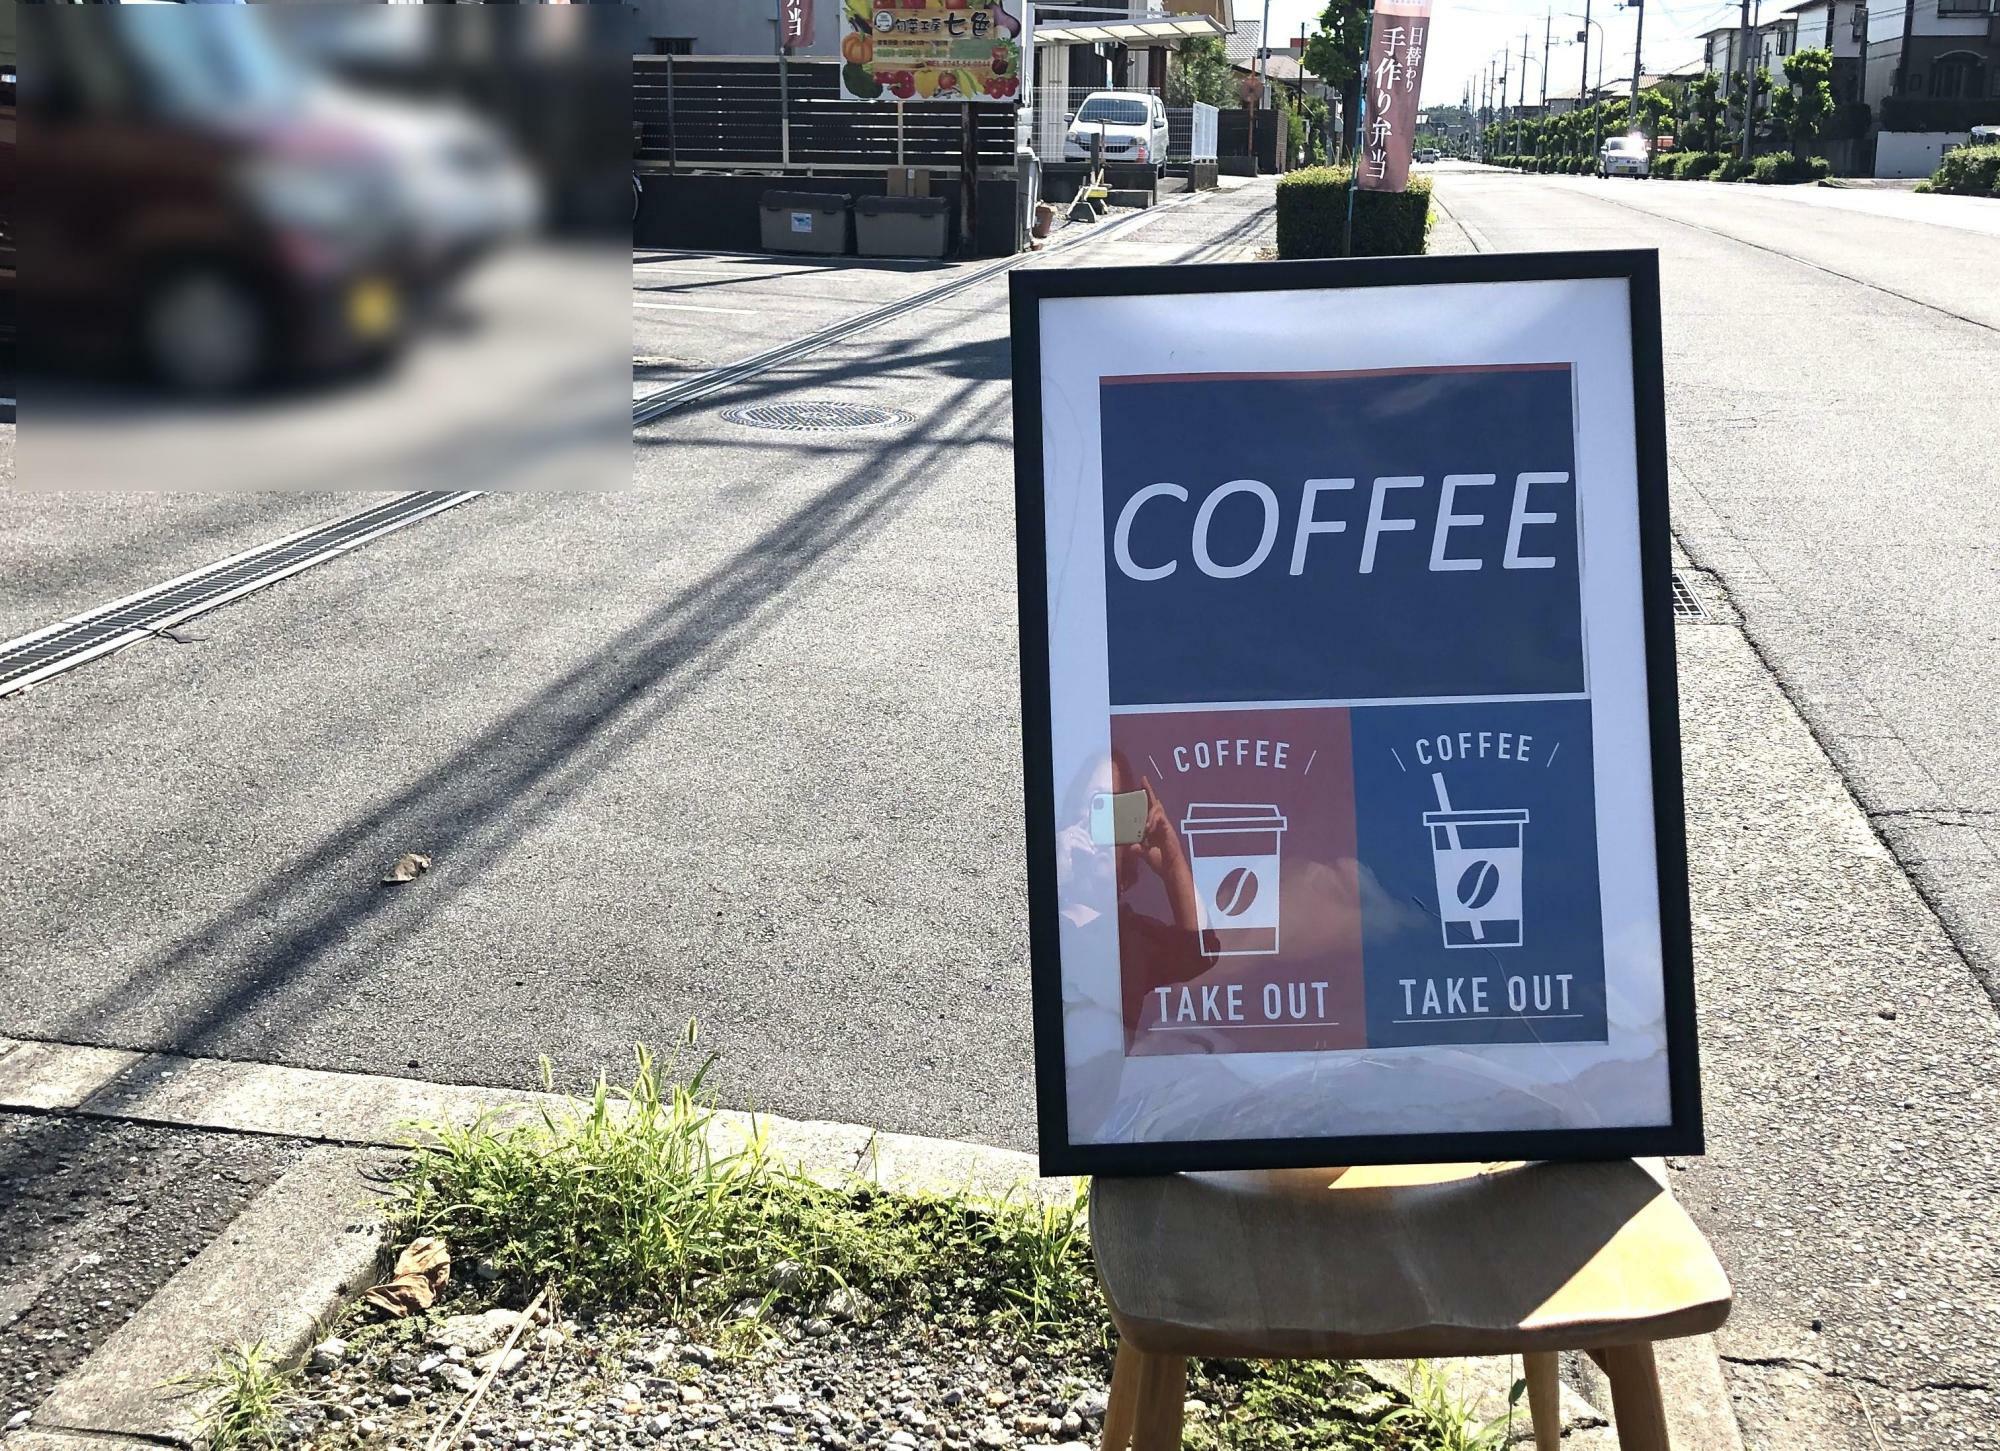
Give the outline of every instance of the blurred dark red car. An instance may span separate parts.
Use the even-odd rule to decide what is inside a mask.
[[[392,158],[364,130],[318,113],[307,101],[312,81],[270,37],[255,9],[22,7],[18,11],[25,73],[14,219],[32,288],[20,300],[23,364],[138,366],[178,390],[227,394],[286,376],[346,368],[388,357],[405,339],[419,281]]]

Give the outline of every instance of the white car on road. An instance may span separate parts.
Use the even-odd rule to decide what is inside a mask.
[[[1159,99],[1147,92],[1106,90],[1091,93],[1070,120],[1063,147],[1066,161],[1089,161],[1094,138],[1101,132],[1103,136],[1103,159],[1108,163],[1138,163],[1163,169],[1167,159],[1169,127],[1165,109]]]
[[[1598,174],[1603,177],[1620,176],[1647,177],[1651,171],[1648,145],[1644,137],[1635,135],[1611,138],[1604,143],[1598,157]]]

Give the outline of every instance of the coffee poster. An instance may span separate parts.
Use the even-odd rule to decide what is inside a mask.
[[[1430,1157],[1469,1136],[1543,1157],[1625,1143],[1698,1143],[1670,659],[1646,622],[1647,588],[1663,589],[1664,491],[1642,451],[1645,358],[1637,351],[1651,273],[1599,255],[1610,275],[1495,285],[1495,258],[1388,264],[1403,286],[1310,286],[1357,275],[1356,263],[1254,269],[1260,288],[1232,292],[1245,268],[1215,268],[1217,291],[1120,270],[1016,286],[1018,448],[1035,454],[1022,473],[1024,674],[1029,766],[1036,1003],[1045,1164],[1107,1170]]]

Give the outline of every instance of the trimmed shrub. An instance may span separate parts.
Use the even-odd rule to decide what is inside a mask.
[[[1830,165],[1825,158],[1809,158],[1804,164],[1790,154],[1780,153],[1760,156],[1754,159],[1748,179],[1760,184],[1779,184],[1815,181],[1830,174]]]
[[[1668,152],[1654,157],[1649,171],[1652,177],[1663,179],[1673,179],[1677,178],[1685,153]]]
[[[1344,256],[1341,244],[1348,206],[1350,179],[1349,169],[1326,166],[1296,170],[1281,177],[1277,189],[1277,245],[1281,259],[1322,258]],[[1425,250],[1432,184],[1427,177],[1412,177],[1401,194],[1363,190],[1354,197],[1353,256],[1421,255]]]
[[[1722,161],[1715,174],[1715,179],[1724,182],[1735,182],[1743,179],[1751,174],[1754,164],[1738,156],[1729,156]]]
[[[1961,148],[1945,154],[1929,182],[1929,191],[1964,195],[2000,197],[2000,145]]]
[[[1681,179],[1701,179],[1709,176],[1721,166],[1724,158],[1716,151],[1686,153],[1680,163],[1677,175]]]

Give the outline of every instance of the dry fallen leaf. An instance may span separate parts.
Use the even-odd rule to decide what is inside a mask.
[[[390,1278],[367,1291],[363,1298],[370,1305],[398,1318],[429,1308],[450,1279],[450,1259],[447,1245],[441,1238],[426,1236],[413,1241],[399,1255]]]
[[[431,861],[429,856],[416,853],[405,853],[394,865],[388,875],[381,879],[384,884],[399,884],[411,881],[430,869]]]

